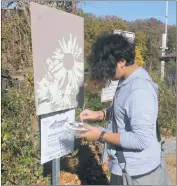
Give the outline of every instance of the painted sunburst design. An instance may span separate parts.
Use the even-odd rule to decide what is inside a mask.
[[[82,52],[83,52],[81,47],[80,49],[77,43],[77,39],[76,36],[73,40],[71,33],[69,39],[67,43],[63,37],[63,40],[61,42],[59,39],[59,42],[60,48],[56,48],[56,52],[55,50],[53,57],[52,55],[52,59],[54,59],[53,69],[50,71],[54,74],[55,78],[59,80],[59,88],[62,88],[67,81],[67,84],[73,88],[78,88],[76,87],[80,86],[80,81],[83,77],[83,71],[84,65],[83,67],[83,62],[79,62],[78,60]]]
[[[80,86],[82,86],[83,82],[83,77],[84,65],[83,61],[79,61],[81,55],[83,51],[84,50],[78,46],[77,42],[77,38],[75,37],[73,38],[71,34],[67,42],[63,37],[63,39],[58,41],[59,42],[59,46],[53,54],[55,54],[50,58],[46,59],[46,63],[45,68],[46,72],[45,76],[41,79],[41,81],[37,83],[38,105],[43,104],[40,106],[41,110],[44,106],[46,107],[50,107],[50,110],[54,111],[59,109],[60,108],[61,110],[67,108],[72,108],[71,98],[73,94],[77,92],[78,91]]]

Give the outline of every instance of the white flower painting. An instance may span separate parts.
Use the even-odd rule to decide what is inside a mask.
[[[72,38],[72,36],[70,33],[70,38],[66,44],[66,40],[65,42],[64,37],[62,41],[59,40],[60,48],[56,48],[56,50],[53,55],[52,58],[54,60],[53,64],[52,62],[49,58],[51,65],[48,67],[51,68],[51,73],[54,74],[54,77],[59,80],[60,87],[59,88],[63,87],[65,81],[68,81],[68,85],[72,87],[73,88],[77,89],[78,86],[80,86],[80,79],[84,78],[83,77],[83,62],[79,62],[78,59],[80,55],[82,52],[82,48],[79,48],[78,44],[75,42],[77,42],[77,38]]]
[[[33,56],[34,76],[36,111],[36,115],[42,115],[59,111],[75,108],[79,106],[82,106],[83,102],[84,68],[84,18],[76,15],[65,12],[64,11],[38,4],[39,3],[30,2],[31,22],[31,28]]]
[[[36,82],[37,86],[38,86],[37,90],[38,104],[38,111],[40,114],[45,113],[47,108],[50,112],[76,107],[72,104],[72,99],[79,90],[79,89],[83,84],[83,80],[84,76],[83,72],[84,68],[84,64],[83,61],[78,61],[79,58],[83,51],[83,50],[77,43],[77,36],[73,37],[71,33],[67,42],[63,36],[62,41],[58,40],[59,47],[53,53],[51,58],[46,59],[46,63],[45,67],[46,73],[41,80]]]

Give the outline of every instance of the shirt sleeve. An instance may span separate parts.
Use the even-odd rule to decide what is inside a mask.
[[[147,148],[151,145],[153,138],[153,137],[156,133],[156,123],[158,108],[157,97],[156,97],[150,92],[144,89],[140,89],[136,90],[132,93],[131,94],[126,102],[125,107],[127,114],[128,118],[130,122],[131,131],[125,131],[127,132],[120,133],[120,144],[123,148],[132,149],[143,150]]]

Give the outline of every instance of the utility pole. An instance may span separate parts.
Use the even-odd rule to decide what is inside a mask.
[[[165,33],[162,34],[162,48],[161,46],[162,52],[162,58],[166,53],[167,48],[168,50],[167,45],[167,31],[168,17],[168,0],[166,0],[166,8],[165,23]],[[161,78],[162,82],[164,80],[165,70],[165,61],[161,61]]]

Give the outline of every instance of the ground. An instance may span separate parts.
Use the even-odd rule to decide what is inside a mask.
[[[107,185],[109,184],[110,174],[108,167],[107,162],[105,164],[101,165],[100,160],[101,156],[102,148],[98,142],[93,143],[89,143],[82,140],[76,142],[76,151],[73,153],[68,155],[61,159],[61,165],[60,184],[63,185]],[[171,178],[173,184],[176,185],[176,154],[172,153],[166,153],[165,156],[166,161],[170,178]],[[37,184],[50,184],[48,183],[42,183],[38,182]]]
[[[173,186],[174,185],[177,185],[176,176],[176,154],[173,154],[167,153],[165,156],[167,166],[169,175],[172,181]]]

